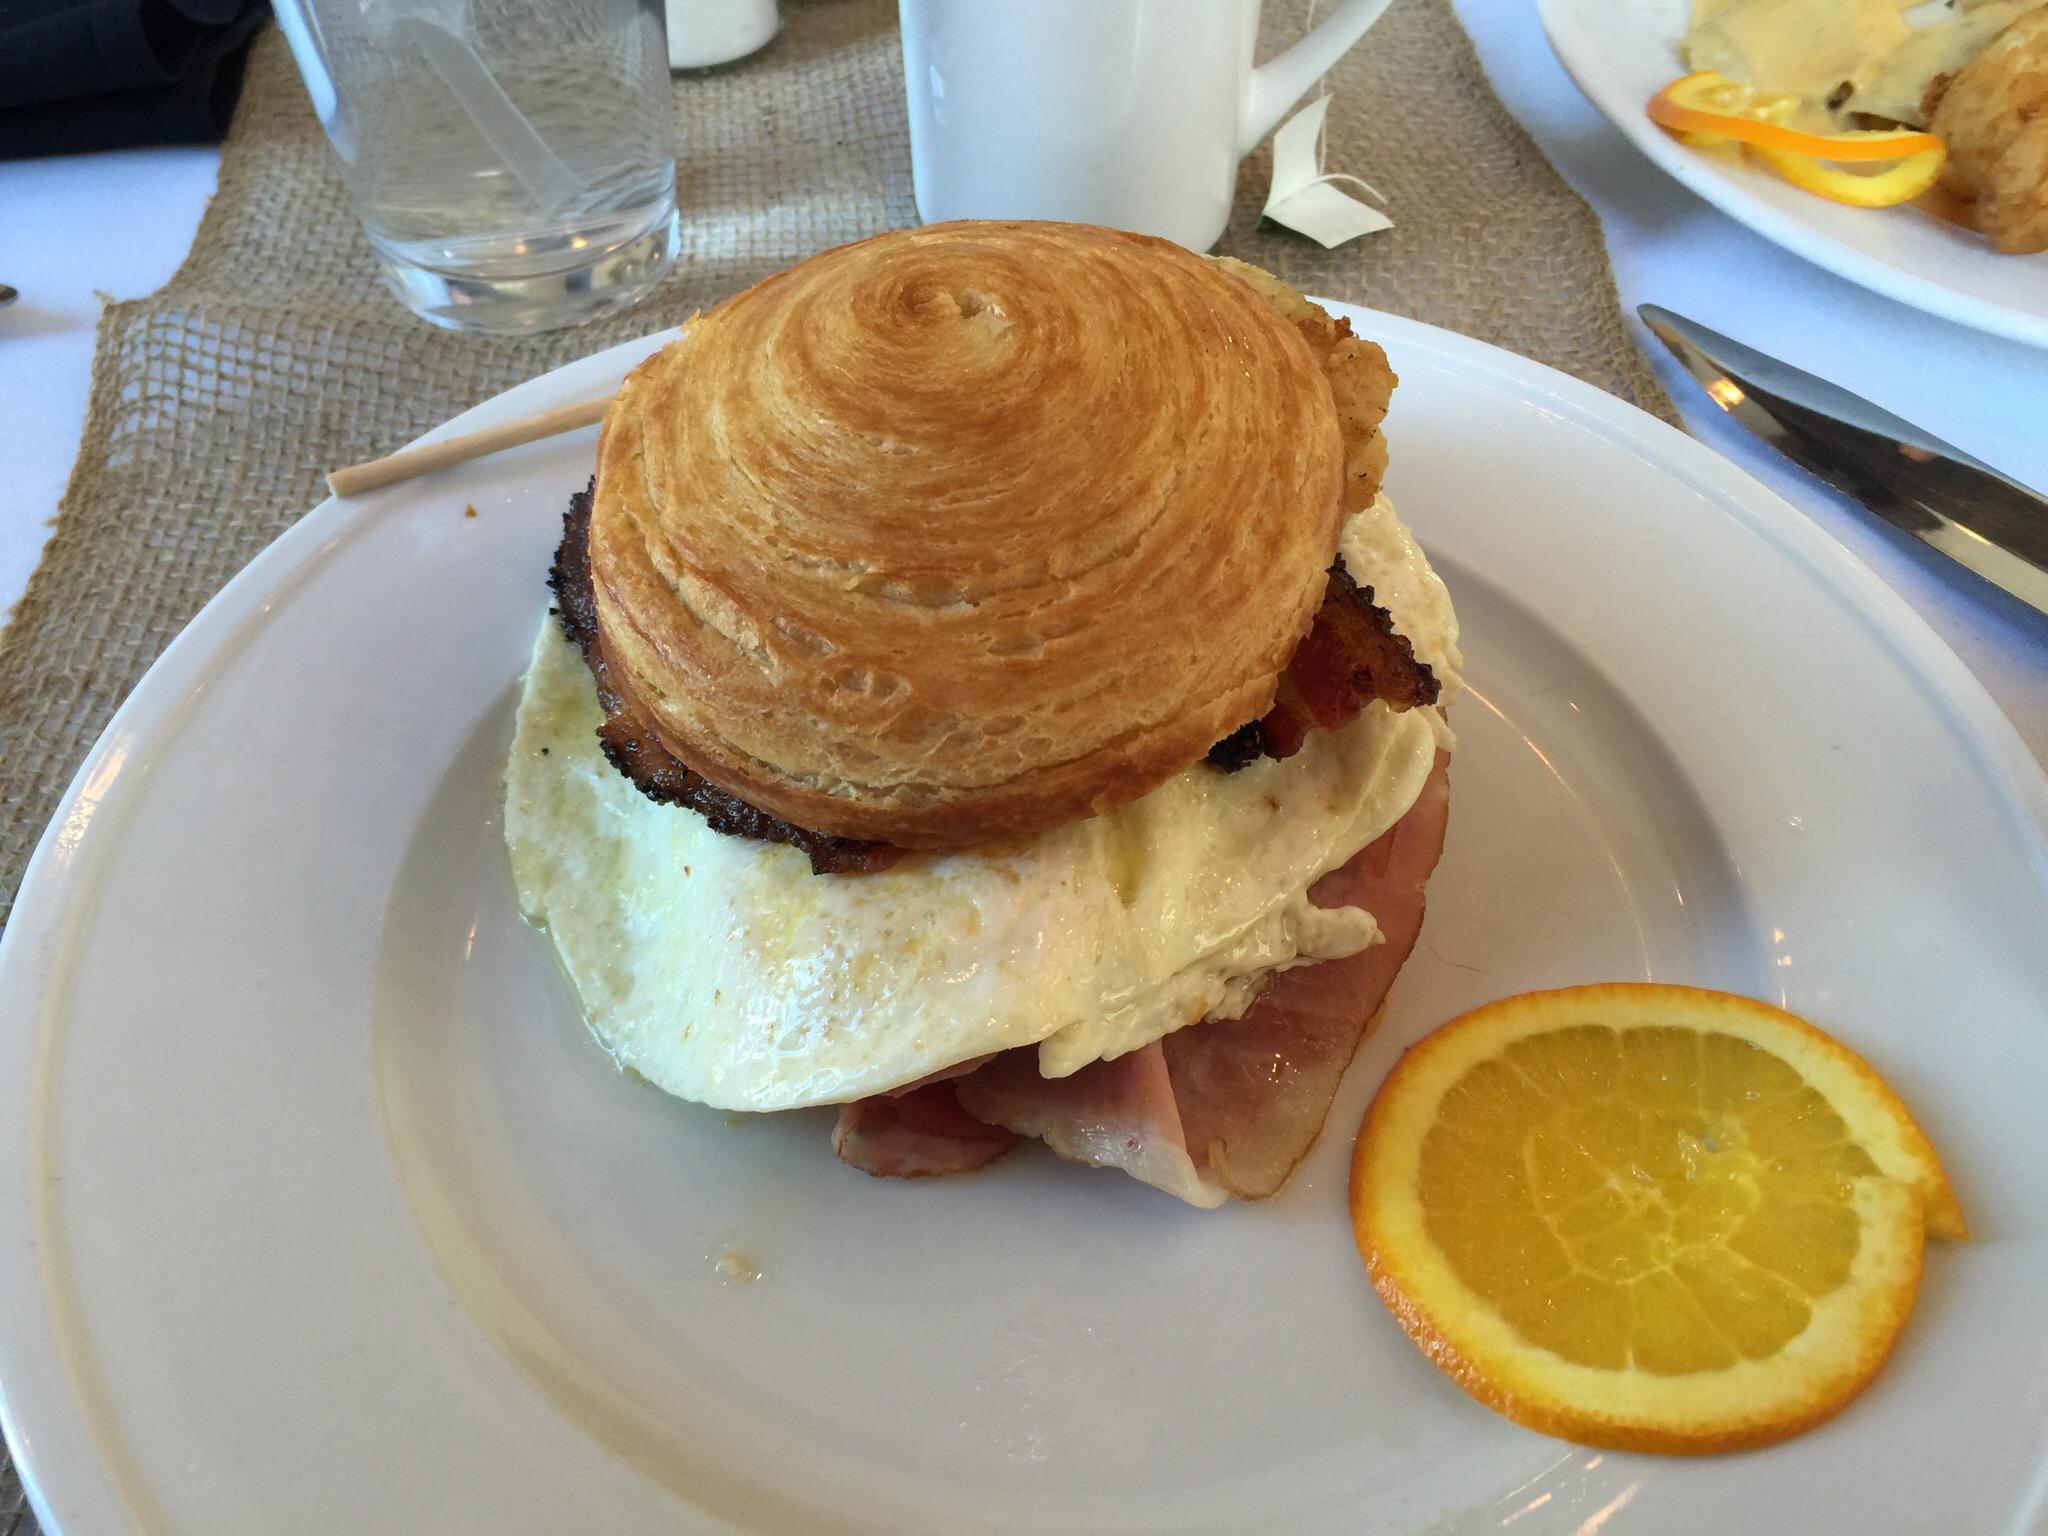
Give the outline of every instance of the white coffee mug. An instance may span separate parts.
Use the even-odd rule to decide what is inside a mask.
[[[900,0],[914,183],[918,213],[927,222],[959,218],[1045,218],[1098,223],[1166,237],[1198,251],[1212,246],[1228,223],[1238,165],[1317,79],[1379,18],[1389,0],[1342,0],[1306,37],[1264,66],[1253,67],[1260,0]]]

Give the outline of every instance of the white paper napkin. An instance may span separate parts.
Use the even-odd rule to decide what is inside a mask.
[[[1327,172],[1322,167],[1322,139],[1324,119],[1331,98],[1325,94],[1309,104],[1282,125],[1273,138],[1273,184],[1262,214],[1331,248],[1362,235],[1392,227],[1392,220],[1382,211],[1349,195],[1334,184],[1338,182],[1352,183],[1379,199],[1380,194],[1361,178],[1343,173]]]

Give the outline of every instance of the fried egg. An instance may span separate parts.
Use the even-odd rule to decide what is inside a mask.
[[[649,801],[605,760],[595,738],[602,715],[582,659],[549,619],[536,640],[506,771],[505,832],[523,912],[550,935],[596,1036],[617,1060],[677,1096],[727,1110],[764,1111],[847,1101],[905,1085],[959,1062],[1035,1042],[1045,1076],[1063,1076],[1206,1018],[1241,1016],[1270,972],[1356,953],[1380,937],[1369,912],[1312,905],[1307,889],[1390,827],[1414,802],[1446,731],[1437,712],[1372,705],[1341,730],[1314,732],[1298,755],[1225,774],[1199,763],[1122,809],[1007,844],[911,857],[880,873],[818,877],[797,850],[717,834],[694,812]],[[1350,520],[1341,550],[1356,580],[1371,584],[1449,696],[1456,685],[1457,627],[1442,586],[1384,499]]]

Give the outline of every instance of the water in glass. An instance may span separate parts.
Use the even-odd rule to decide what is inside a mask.
[[[623,307],[647,293],[668,269],[676,249],[674,137],[661,0],[276,0],[276,8],[388,283],[404,303],[435,324],[463,330],[516,333],[574,324]]]

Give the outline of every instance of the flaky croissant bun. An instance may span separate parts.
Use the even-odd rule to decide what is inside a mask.
[[[1027,833],[1135,799],[1199,758],[1212,743],[1261,712],[1322,597],[1343,501],[1346,454],[1331,386],[1305,338],[1237,276],[1168,242],[1088,226],[963,222],[889,234],[821,254],[723,304],[631,375],[604,419],[589,542],[599,631],[611,667],[674,756],[743,799],[804,828],[918,849],[965,845]]]

